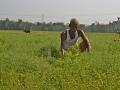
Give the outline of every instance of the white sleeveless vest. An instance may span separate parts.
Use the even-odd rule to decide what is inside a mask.
[[[71,39],[70,37],[69,30],[67,30],[67,37],[65,41],[64,42],[64,49],[66,49],[66,50],[70,48],[71,46],[76,44],[78,39],[78,32],[76,30],[75,34],[75,38]]]

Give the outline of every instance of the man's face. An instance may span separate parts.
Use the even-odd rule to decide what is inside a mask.
[[[73,24],[69,27],[74,30],[78,30],[79,29],[79,25],[75,24]]]

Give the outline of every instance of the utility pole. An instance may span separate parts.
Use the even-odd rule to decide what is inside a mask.
[[[41,22],[44,23],[44,18],[45,18],[44,14],[41,14]]]

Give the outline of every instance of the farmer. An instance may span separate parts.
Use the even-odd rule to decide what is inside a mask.
[[[90,47],[91,49],[90,43],[84,32],[81,30],[80,29],[80,25],[77,19],[73,18],[74,19],[71,19],[69,26],[69,30],[67,30],[61,33],[61,52],[63,56],[67,50],[69,50],[70,47],[76,44],[77,44],[78,38],[81,37],[83,41],[79,44],[79,48],[78,48],[80,52],[84,52],[85,51],[90,52]]]

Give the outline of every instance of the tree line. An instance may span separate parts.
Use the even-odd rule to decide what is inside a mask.
[[[22,19],[19,19],[16,21],[9,20],[7,17],[5,20],[0,20],[0,30],[12,30],[27,31],[58,31],[65,30],[67,27],[67,25],[63,24],[65,23],[59,22],[54,23],[50,22],[49,23],[41,22],[43,23],[39,22],[34,23],[22,21]]]
[[[106,32],[115,33],[120,32],[120,20],[118,19],[117,21],[109,22],[109,24],[99,24],[99,22],[92,23],[91,25],[85,27],[85,30],[91,32]]]
[[[12,30],[27,31],[63,31],[67,29],[69,25],[67,24],[62,23],[64,22],[60,22],[52,23],[53,22],[46,23],[44,22],[40,23],[42,22],[37,22],[35,23],[22,21],[22,19],[19,19],[16,21],[9,20],[7,17],[5,20],[0,20],[0,30]],[[109,24],[101,24],[98,22],[93,23],[90,25],[80,24],[81,29],[82,29],[87,32],[120,32],[120,20],[119,17],[117,21],[110,22]]]

